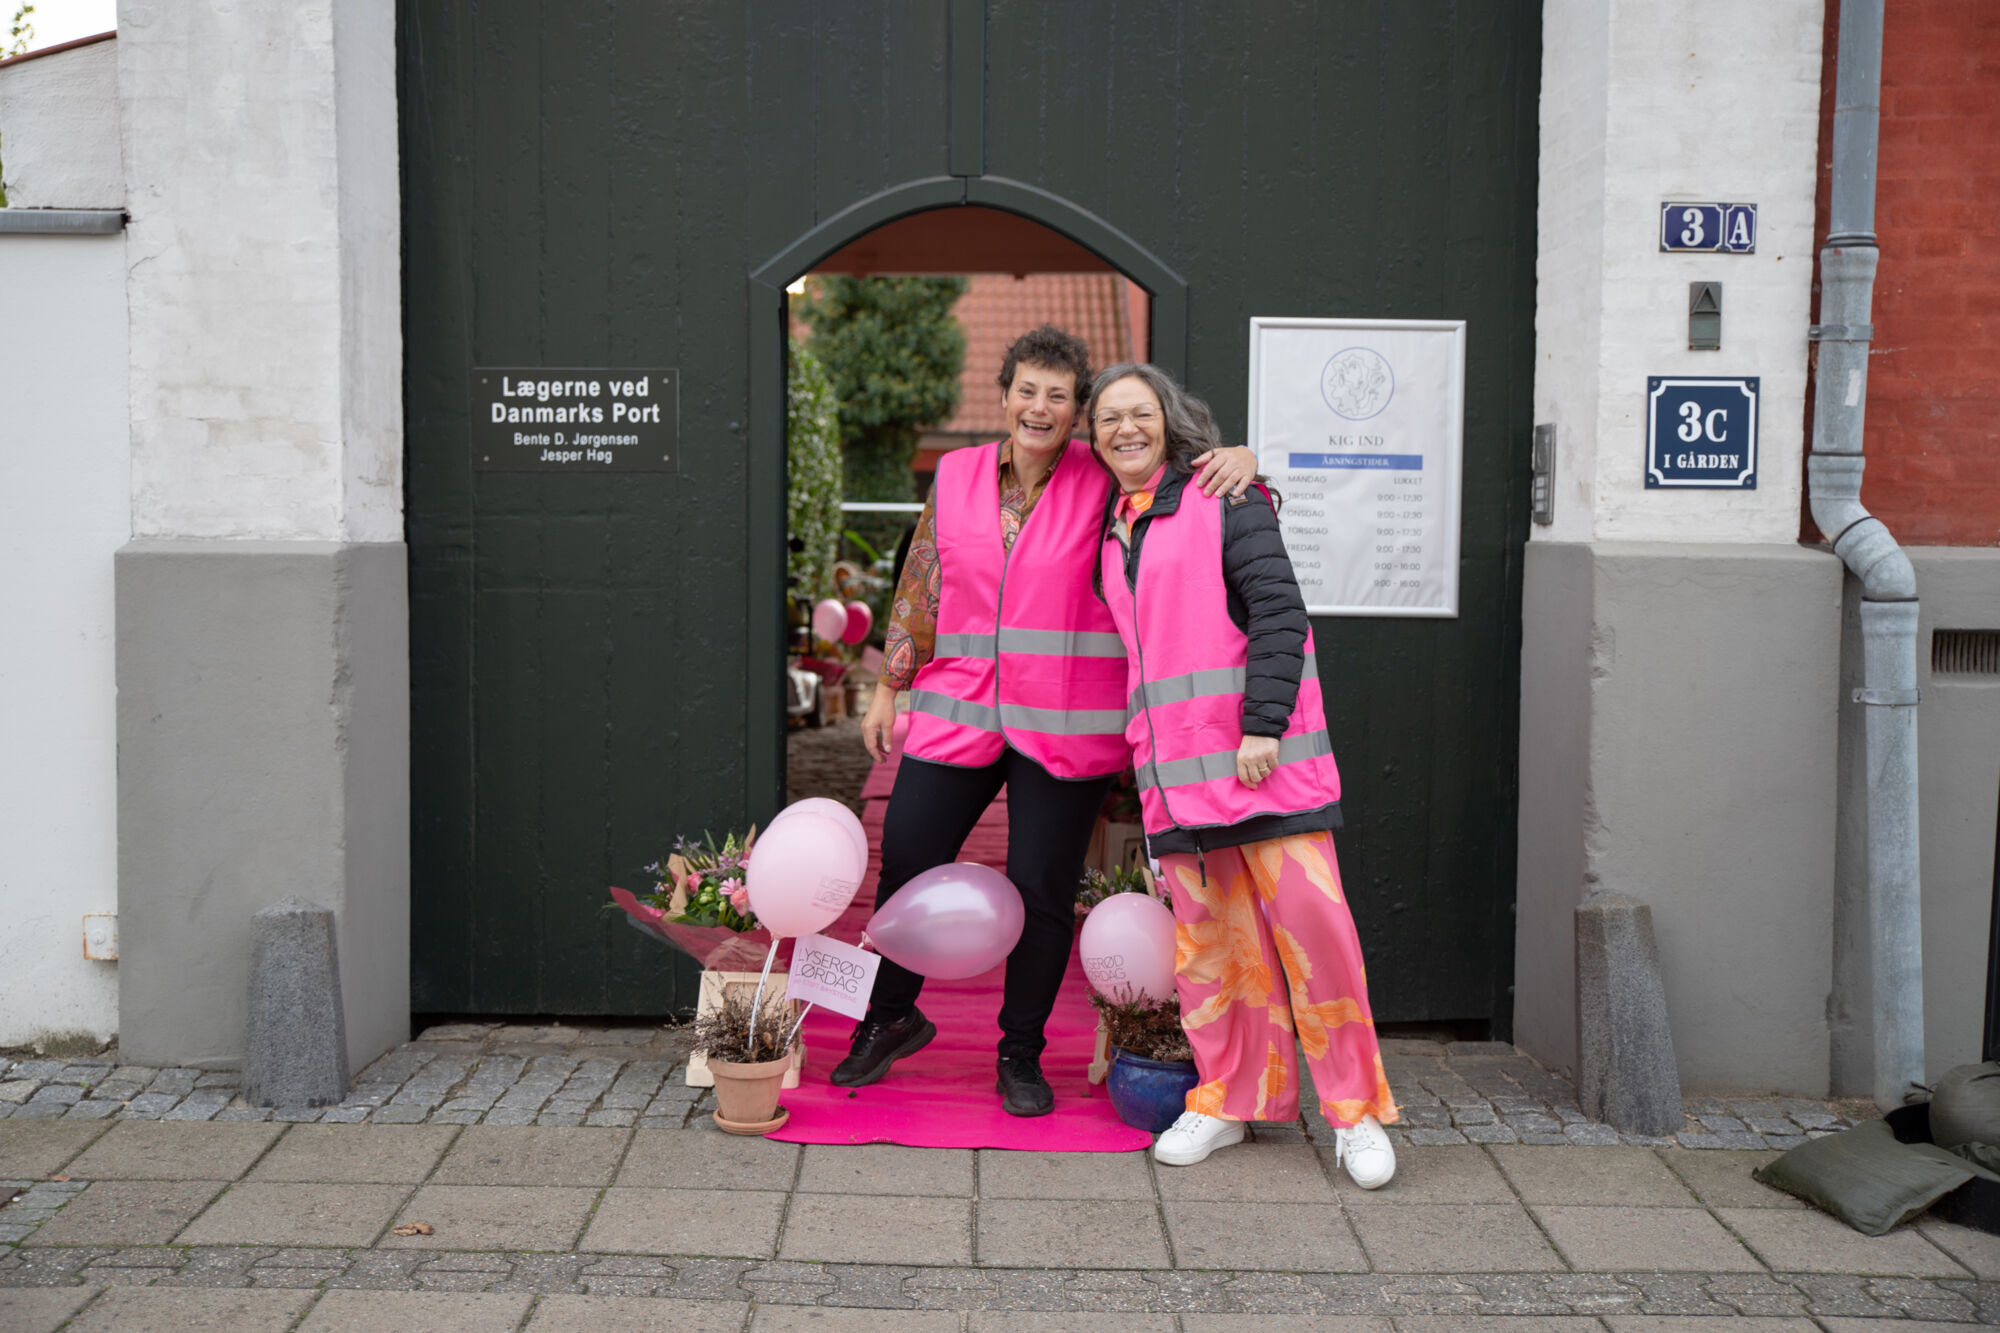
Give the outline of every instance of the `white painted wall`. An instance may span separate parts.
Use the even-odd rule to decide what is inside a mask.
[[[121,5],[119,51],[128,209],[133,533],[136,537],[367,541],[402,539],[398,184],[392,0],[322,0],[213,6],[169,0],[131,0]]]
[[[9,64],[0,69],[0,176],[11,208],[110,209],[124,204],[124,186],[118,120],[117,43],[114,39]]]
[[[129,537],[126,395],[125,238],[0,234],[0,289],[7,297],[0,330],[0,565],[0,712],[0,808],[7,812],[0,844],[0,1045],[30,1044],[50,1034],[86,1033],[105,1039],[118,1029],[116,964],[84,959],[82,916],[117,911],[113,554]],[[0,162],[12,208],[117,208],[123,203],[114,40],[0,67]]]
[[[83,958],[82,914],[117,911],[113,554],[129,537],[126,407],[125,239],[0,235],[0,284],[8,311],[0,326],[0,428],[8,444],[0,453],[0,700],[0,808],[6,811],[0,846],[0,1045],[26,1044],[46,1034],[86,1032],[105,1039],[117,1031],[117,965]]]
[[[1683,1087],[1689,1090],[1826,1091],[1840,568],[1834,557],[1798,546],[1824,0],[1545,0],[1538,211],[1535,420],[1557,426],[1554,524],[1535,528],[1525,574],[1515,1039],[1540,1058],[1564,1067],[1576,1060],[1573,908],[1596,887],[1650,902]],[[1752,492],[1644,488],[1648,375],[1757,376],[1761,379],[1758,488]],[[1756,254],[1661,254],[1659,205],[1665,200],[1755,202],[1760,208]],[[1722,350],[1687,350],[1688,284],[1701,279],[1723,283]]]
[[[1822,0],[1770,0],[1748,7],[1730,0],[1548,0],[1544,6],[1535,413],[1558,426],[1555,524],[1532,531],[1536,541],[1788,542],[1797,540],[1802,482],[1803,414],[1821,60]],[[1652,374],[1760,375],[1760,481],[1755,492],[1645,490],[1645,379]],[[1658,204],[1680,199],[1746,201],[1759,204],[1758,253],[1750,256],[1662,254],[1658,249]],[[1718,279],[1724,286],[1722,350],[1686,350],[1687,284]]]

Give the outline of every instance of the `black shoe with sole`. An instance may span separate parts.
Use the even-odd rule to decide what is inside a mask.
[[[1053,1111],[1054,1100],[1052,1091],[1035,1058],[1001,1057],[997,1066],[997,1089],[1002,1095],[1004,1111],[1012,1115],[1026,1117],[1047,1115]]]
[[[938,1031],[935,1025],[914,1008],[908,1017],[893,1023],[868,1018],[861,1021],[854,1030],[850,1052],[830,1073],[830,1081],[837,1086],[858,1087],[871,1084],[885,1076],[896,1060],[915,1053],[930,1043]]]

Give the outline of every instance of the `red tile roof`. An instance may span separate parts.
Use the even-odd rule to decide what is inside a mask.
[[[954,311],[966,333],[967,345],[960,405],[954,417],[936,430],[995,438],[1005,433],[1005,420],[997,378],[1008,345],[1021,334],[1045,322],[1066,329],[1086,341],[1094,368],[1133,358],[1136,351],[1132,335],[1135,320],[1144,318],[1128,295],[1129,281],[1114,273],[1056,273],[1014,277],[1003,274],[975,274]]]

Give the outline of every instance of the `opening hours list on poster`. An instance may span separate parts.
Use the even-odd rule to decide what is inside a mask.
[[[1249,442],[1283,498],[1280,524],[1309,612],[1315,615],[1449,617],[1457,615],[1465,325],[1461,322],[1256,318],[1251,323]]]

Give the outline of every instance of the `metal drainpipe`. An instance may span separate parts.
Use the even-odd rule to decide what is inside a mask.
[[[1913,566],[1890,532],[1860,503],[1872,292],[1878,257],[1874,218],[1884,0],[1840,0],[1829,235],[1821,254],[1820,322],[1810,332],[1819,345],[1813,436],[1807,467],[1811,516],[1862,587],[1863,686],[1853,696],[1863,709],[1866,791],[1867,899],[1873,1059],[1872,1096],[1881,1107],[1901,1105],[1907,1084],[1923,1080],[1924,1058],[1918,803],[1916,643],[1919,610]]]

